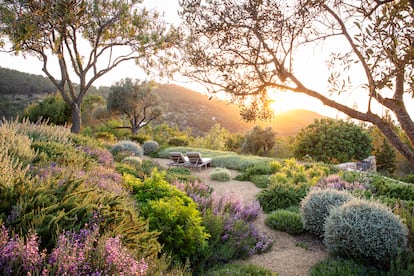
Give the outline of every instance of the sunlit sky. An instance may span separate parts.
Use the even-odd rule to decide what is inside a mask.
[[[299,52],[295,59],[301,63],[296,73],[303,82],[311,88],[318,91],[323,91],[327,89],[326,82],[328,73],[325,63],[327,57],[322,55],[323,51],[320,47]],[[286,111],[292,109],[306,109],[314,111],[327,116],[336,117],[345,117],[333,109],[325,106],[320,101],[305,95],[288,92],[282,92],[276,91],[271,97],[274,101],[272,106],[276,113]],[[28,73],[44,75],[41,70],[42,66],[41,62],[35,58],[28,56],[24,57],[11,55],[6,53],[0,53],[0,66]],[[109,86],[123,78],[129,77],[135,79],[143,79],[147,78],[143,72],[132,62],[128,62],[120,65],[95,82],[94,86]],[[178,0],[143,0],[146,7],[150,9],[156,9],[164,14],[166,20],[175,24],[179,24],[179,17],[177,13],[178,7]],[[196,83],[171,80],[171,82],[201,92],[206,92],[202,85]],[[352,97],[348,100],[351,102],[356,101]]]

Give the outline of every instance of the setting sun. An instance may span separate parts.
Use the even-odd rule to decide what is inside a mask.
[[[279,91],[275,89],[269,91],[268,97],[272,101],[270,105],[274,112],[276,114],[287,111],[297,109],[304,109],[317,112],[328,116],[330,110],[317,100],[306,95],[297,93],[284,91]]]

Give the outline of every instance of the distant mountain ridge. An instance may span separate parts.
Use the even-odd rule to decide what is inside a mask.
[[[210,101],[208,96],[183,87],[171,84],[164,84],[155,89],[155,93],[159,96],[163,105],[163,116],[162,121],[168,122],[171,125],[175,125],[182,129],[191,128],[194,135],[202,135],[208,132],[214,124],[219,123],[231,132],[246,132],[250,130],[254,127],[255,123],[249,123],[242,120],[239,109],[236,105],[220,100],[212,98]],[[324,118],[324,116],[315,112],[307,110],[292,110],[276,114],[272,120],[268,122],[257,122],[256,124],[265,127],[270,126],[280,136],[293,136],[301,129],[311,123],[316,119]]]

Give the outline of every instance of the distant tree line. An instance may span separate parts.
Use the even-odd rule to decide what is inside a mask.
[[[0,95],[5,95],[12,94],[10,95],[25,94],[29,95],[36,94],[40,94],[51,93],[56,91],[56,89],[50,80],[40,75],[29,74],[13,70],[0,67]]]

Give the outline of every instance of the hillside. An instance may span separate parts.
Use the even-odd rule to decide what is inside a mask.
[[[215,123],[219,123],[224,127],[232,132],[245,132],[250,130],[254,127],[254,123],[248,123],[242,120],[239,114],[239,110],[237,106],[220,100],[214,99],[209,100],[207,96],[186,88],[171,84],[167,85],[161,85],[155,90],[156,94],[160,97],[163,104],[163,116],[162,121],[178,126],[181,129],[191,128],[195,135],[201,135],[209,131]],[[258,122],[258,124],[265,127],[270,126],[281,136],[290,136],[294,135],[302,128],[306,126],[318,118],[324,117],[317,113],[306,110],[292,110],[278,114],[269,122]]]

